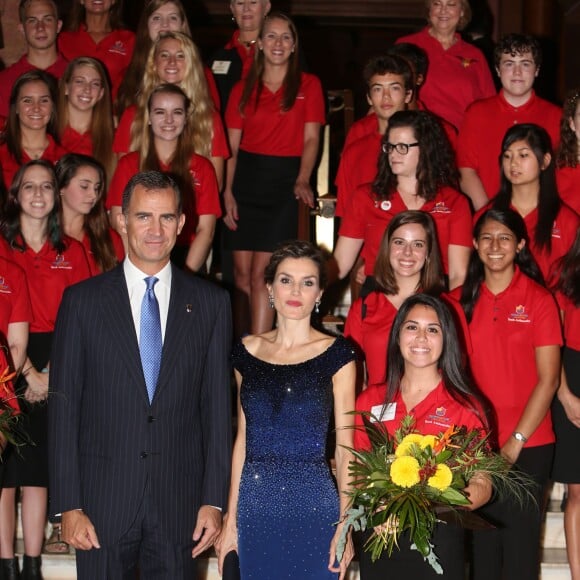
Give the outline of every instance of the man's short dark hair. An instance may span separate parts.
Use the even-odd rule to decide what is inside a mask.
[[[26,9],[31,2],[39,1],[43,1],[48,3],[52,5],[54,9],[56,19],[59,20],[59,15],[58,6],[55,0],[20,0],[18,11],[19,13],[19,19],[21,24],[24,24],[26,17]]]
[[[176,182],[169,174],[158,171],[147,171],[138,173],[132,177],[125,187],[122,196],[122,212],[126,215],[135,188],[139,185],[143,186],[148,191],[171,189],[175,192],[177,203],[177,210],[178,214],[182,214],[182,202],[180,190]]]
[[[388,49],[388,55],[401,57],[408,61],[414,71],[415,75],[421,75],[425,78],[427,74],[428,64],[428,56],[425,50],[415,44],[409,43],[399,43],[392,46]]]
[[[367,87],[367,93],[370,88],[370,83],[373,76],[378,75],[393,74],[403,76],[404,88],[407,91],[414,89],[414,76],[410,65],[407,60],[399,56],[391,55],[385,55],[372,58],[366,65],[363,72],[363,76]]]
[[[511,56],[522,55],[525,53],[530,52],[537,68],[541,67],[542,61],[542,50],[539,41],[534,36],[515,33],[511,33],[501,38],[494,50],[494,58],[495,66],[499,68],[502,55],[506,54]]]

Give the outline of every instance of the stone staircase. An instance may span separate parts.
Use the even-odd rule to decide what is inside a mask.
[[[563,521],[563,515],[561,511],[561,504],[564,493],[564,485],[555,483],[551,494],[545,521],[543,548],[543,557],[541,573],[541,580],[571,580],[566,554]],[[42,555],[44,580],[76,580],[75,562],[74,553],[66,555]],[[199,580],[219,580],[216,557],[212,556],[200,560]],[[359,580],[358,568],[357,563],[352,564],[348,580]],[[18,530],[17,551],[21,557],[23,550],[23,545],[21,537],[21,529]]]

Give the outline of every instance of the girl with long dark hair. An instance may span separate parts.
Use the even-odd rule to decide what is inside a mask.
[[[562,341],[558,310],[553,295],[544,287],[541,273],[528,247],[528,233],[523,218],[514,210],[491,209],[484,212],[476,222],[473,235],[474,247],[461,297],[474,349],[469,357],[474,380],[493,406],[497,430],[497,443],[500,453],[517,468],[529,474],[537,484],[533,491],[537,502],[521,506],[511,499],[493,501],[481,514],[496,525],[497,529],[474,531],[472,576],[476,580],[502,577],[537,580],[539,571],[540,532],[542,517],[543,494],[548,481],[554,445],[550,406],[558,384],[560,372],[560,348]]]

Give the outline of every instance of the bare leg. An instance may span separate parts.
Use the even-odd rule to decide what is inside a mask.
[[[251,266],[253,253],[250,251],[232,251],[233,259],[235,289],[233,301],[234,331],[236,337],[240,337],[250,331],[250,306],[251,284]]]
[[[4,559],[13,558],[14,554],[15,529],[16,525],[16,513],[15,498],[16,488],[5,488],[0,491],[0,557]]]
[[[571,576],[572,580],[580,580],[580,484],[568,484],[568,495],[564,517],[567,552]]]
[[[25,552],[26,555],[33,557],[40,556],[44,540],[47,512],[47,498],[48,500],[47,488],[39,487],[22,487],[22,518]]]
[[[251,292],[250,296],[251,316],[252,323],[251,330],[252,334],[258,334],[272,330],[275,312],[269,305],[268,293],[264,278],[264,272],[272,254],[268,252],[253,252],[251,275]]]

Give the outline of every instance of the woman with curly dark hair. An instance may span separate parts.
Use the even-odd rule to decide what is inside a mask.
[[[520,124],[514,126],[507,131],[502,143],[501,152],[501,180],[499,193],[485,209],[493,208],[503,210],[510,208],[516,210],[524,219],[530,240],[529,248],[539,266],[544,278],[549,286],[553,283],[557,274],[555,266],[560,258],[565,255],[572,245],[580,222],[580,218],[567,205],[563,204],[558,193],[555,176],[555,170],[550,138],[546,130],[535,124]]]
[[[477,219],[473,234],[474,248],[461,297],[474,348],[469,357],[471,369],[476,383],[492,405],[497,425],[495,434],[499,451],[511,463],[531,476],[537,484],[532,490],[537,501],[522,506],[510,498],[494,500],[482,510],[484,518],[492,522],[497,528],[473,532],[473,579],[516,578],[523,580],[537,580],[539,572],[539,557],[543,496],[548,481],[554,446],[550,406],[559,382],[561,333],[558,311],[554,298],[544,286],[539,269],[528,247],[528,233],[523,218],[514,210],[489,209]]]
[[[360,186],[352,197],[350,211],[345,212],[334,254],[341,278],[347,275],[353,265],[361,247],[365,275],[372,275],[375,260],[384,230],[395,215],[406,210],[420,210],[430,213],[435,221],[444,270],[448,277],[450,290],[461,285],[465,275],[471,247],[471,215],[467,199],[458,190],[458,175],[449,141],[437,118],[426,111],[399,111],[392,116],[382,143],[382,153],[379,159],[377,176],[373,184]]]
[[[580,87],[569,92],[564,103],[560,129],[560,144],[556,156],[556,176],[559,194],[564,202],[580,215],[580,188],[579,184],[580,176],[580,149],[579,145],[580,137]]]

